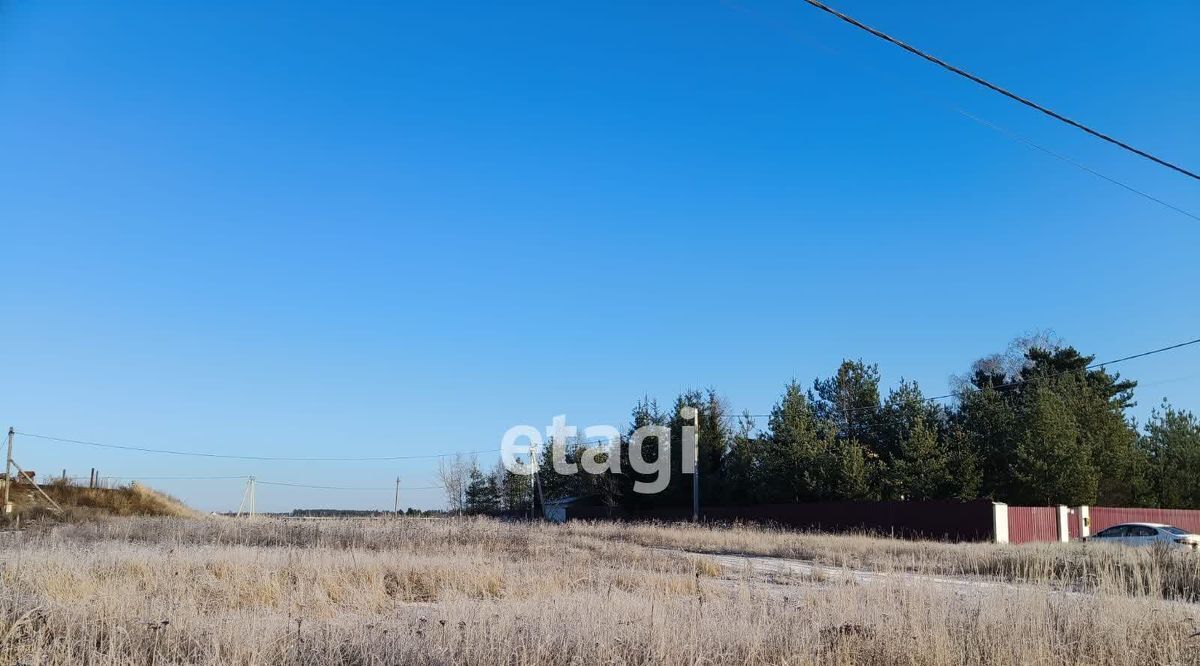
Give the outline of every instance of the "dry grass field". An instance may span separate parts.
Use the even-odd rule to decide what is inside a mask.
[[[622,540],[644,546],[709,554],[739,554],[798,559],[838,568],[945,576],[961,576],[1053,587],[1057,589],[1125,595],[1149,595],[1185,601],[1200,601],[1200,558],[1194,552],[1172,549],[1132,549],[1096,543],[1002,545],[922,541],[825,534],[810,534],[751,526],[706,527],[683,524],[663,525],[645,524],[616,527],[599,523],[572,523],[562,528],[575,535]]]
[[[16,483],[11,490],[11,499],[15,508],[13,516],[3,518],[4,522],[20,520],[65,521],[81,521],[113,516],[164,516],[188,518],[197,518],[203,515],[187,506],[174,497],[137,483],[111,488],[91,488],[62,480],[52,479],[41,484],[42,491],[57,503],[63,512],[55,511],[40,493],[27,483]]]
[[[1196,561],[1158,553],[1086,546],[1009,547],[898,542],[880,539],[795,534],[743,527],[721,528],[604,524],[532,525],[473,519],[435,521],[396,519],[328,521],[149,518],[121,518],[0,534],[0,664],[42,664],[626,664],[781,663],[952,664],[1200,663],[1200,609],[1184,600],[1180,581],[1196,579]],[[833,576],[792,576],[718,565],[709,557],[684,551],[779,555],[816,560],[832,570],[843,565],[895,572],[876,584],[848,584]],[[902,573],[921,572],[1025,581],[1018,585],[969,588],[946,586]]]

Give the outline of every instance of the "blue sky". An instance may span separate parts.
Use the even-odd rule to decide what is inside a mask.
[[[1200,336],[1196,297],[1200,224],[1053,158],[956,113],[964,109],[1177,206],[1200,212],[1199,184],[1097,141],[918,60],[801,2],[687,3],[6,3],[0,7],[0,238],[3,250],[0,417],[25,432],[144,446],[262,455],[406,455],[492,447],[513,423],[545,424],[562,412],[575,424],[622,423],[642,393],[668,401],[684,387],[715,386],[736,410],[767,411],[786,380],[829,374],[844,356],[879,362],[887,385],[911,377],[930,394],[946,391],[949,377],[1031,328],[1051,329],[1083,351],[1107,359]],[[1200,54],[1194,44],[1200,9],[1195,3],[895,3],[843,0],[836,7],[1041,102],[1187,167],[1200,168]],[[18,438],[17,461],[36,470],[133,476],[255,474],[263,479],[360,486],[425,485],[434,479],[432,461],[364,464],[259,463],[147,456]],[[1165,395],[1184,408],[1200,409],[1200,352],[1194,348],[1121,366],[1141,382],[1139,417]],[[318,506],[391,506],[391,493],[259,488],[260,509]],[[157,482],[206,510],[236,506],[239,483]],[[411,491],[403,504],[439,506],[438,491]]]

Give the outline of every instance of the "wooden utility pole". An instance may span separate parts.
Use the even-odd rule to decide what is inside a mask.
[[[10,487],[13,481],[12,473],[14,428],[10,427],[8,431],[7,442],[6,466],[4,492],[3,513],[8,514],[12,512],[13,507],[10,501]]]
[[[20,468],[20,466],[13,459],[12,464],[31,486],[41,494],[54,509],[60,513],[63,512],[60,506],[50,497],[45,492],[34,480],[33,476],[29,473]]]
[[[10,498],[10,491],[14,481],[13,472],[14,466],[23,478],[42,495],[57,512],[62,512],[61,507],[40,488],[33,479],[33,476],[19,467],[13,457],[13,444],[15,429],[10,426],[7,435],[6,469],[4,483],[4,500],[2,510],[4,514],[10,514],[14,510]]]
[[[394,509],[394,516],[397,517],[399,516],[399,509],[400,487],[400,478],[398,475],[395,480],[395,486]]]

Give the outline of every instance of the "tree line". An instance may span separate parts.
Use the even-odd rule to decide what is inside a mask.
[[[707,505],[737,505],[835,500],[995,500],[1017,505],[1089,505],[1200,508],[1200,420],[1164,401],[1141,427],[1129,414],[1137,384],[1095,364],[1095,359],[1044,335],[1016,339],[1007,351],[978,360],[960,377],[949,400],[929,400],[915,381],[903,381],[883,394],[877,365],[846,359],[833,374],[805,385],[794,379],[785,384],[764,425],[748,414],[732,415],[716,390],[685,390],[666,409],[647,396],[636,402],[619,447],[593,457],[620,456],[620,473],[559,475],[554,471],[551,446],[543,447],[537,479],[515,475],[500,466],[486,473],[471,461],[459,461],[459,486],[447,489],[451,510],[470,512],[525,511],[540,498],[589,497],[602,504],[630,510],[690,506],[692,484],[682,465],[681,427],[692,423],[680,417],[684,406],[698,408],[700,494]],[[632,432],[644,425],[666,425],[671,431],[671,481],[664,492],[651,495],[635,493],[632,485],[642,477],[628,463]],[[565,443],[567,461],[575,462],[592,443],[577,440]],[[642,442],[645,459],[657,456],[657,442]]]

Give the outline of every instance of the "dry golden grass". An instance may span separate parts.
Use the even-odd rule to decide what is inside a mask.
[[[744,551],[786,535],[739,528],[722,544],[723,530],[649,526],[508,524],[484,519],[319,521],[137,518],[52,526],[0,536],[0,663],[57,664],[440,664],[807,663],[932,664],[1200,663],[1195,608],[1139,593],[1066,594],[1041,585],[966,591],[894,575],[877,584],[848,585],[823,582],[822,576],[764,577],[750,570],[725,570],[703,556],[664,552],[659,545]],[[829,557],[840,543],[856,558],[867,558],[870,549],[939,548],[934,544],[903,544],[858,538],[819,537],[818,557]],[[893,570],[918,568],[902,553]]]
[[[34,520],[65,521],[86,521],[108,516],[160,516],[190,518],[199,518],[202,514],[191,509],[174,497],[137,483],[113,488],[90,488],[59,480],[52,480],[41,485],[42,490],[62,508],[62,513],[53,510],[49,503],[32,487],[25,483],[14,484],[10,496],[15,506],[15,513],[7,519],[14,522],[18,515],[23,522]]]
[[[1073,590],[1128,595],[1148,595],[1188,601],[1200,601],[1200,555],[1181,549],[1135,549],[1098,543],[1042,544],[1009,545],[900,540],[866,536],[807,533],[745,525],[719,526],[644,523],[624,525],[595,522],[572,522],[562,527],[565,532],[576,536],[625,541],[642,546],[715,554],[738,554],[799,559],[833,567],[886,572],[907,572],[932,575],[982,577],[995,580],[1053,586]]]

